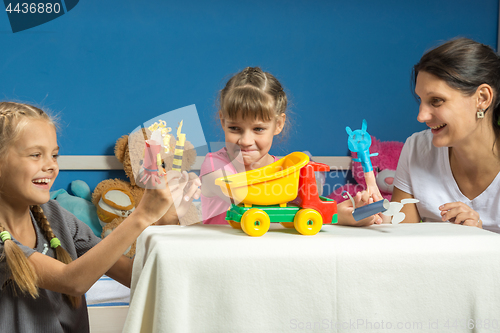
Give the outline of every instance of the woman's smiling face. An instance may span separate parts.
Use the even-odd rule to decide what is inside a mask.
[[[433,145],[437,147],[451,147],[456,144],[467,138],[476,127],[477,97],[475,93],[471,96],[466,96],[460,91],[451,87],[443,80],[432,74],[423,71],[418,73],[416,81],[415,92],[419,97],[420,101],[419,112],[417,119],[420,122],[425,123],[431,130],[433,134]]]

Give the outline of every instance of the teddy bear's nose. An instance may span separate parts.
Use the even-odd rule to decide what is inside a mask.
[[[392,185],[394,181],[394,177],[387,177],[383,180],[389,185]]]

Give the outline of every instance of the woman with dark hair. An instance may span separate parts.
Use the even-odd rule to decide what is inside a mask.
[[[397,170],[392,201],[400,201],[406,198],[417,198],[419,203],[405,205],[402,211],[406,216],[405,222],[414,222],[447,221],[499,231],[497,222],[500,211],[500,150],[499,146],[500,124],[500,102],[498,95],[500,88],[500,58],[490,47],[466,38],[459,38],[447,42],[425,54],[413,69],[414,92],[420,102],[417,120],[427,125],[429,129],[413,134],[406,142],[401,154]]]

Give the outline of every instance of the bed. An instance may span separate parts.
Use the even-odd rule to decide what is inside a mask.
[[[106,332],[107,333],[122,332],[123,327],[128,311],[130,299],[130,289],[124,286],[110,278],[104,275],[92,286],[86,294],[90,325],[92,333]]]

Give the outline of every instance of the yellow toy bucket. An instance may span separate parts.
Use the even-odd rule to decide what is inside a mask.
[[[225,195],[234,199],[238,203],[242,203],[246,205],[274,205],[288,202],[296,198],[298,193],[298,185],[300,170],[303,167],[309,162],[309,157],[305,154],[301,152],[294,152],[271,164],[260,168],[224,177],[217,178],[214,183],[219,186]]]

